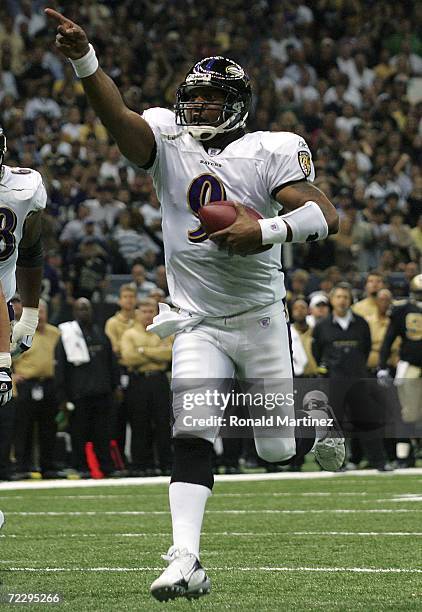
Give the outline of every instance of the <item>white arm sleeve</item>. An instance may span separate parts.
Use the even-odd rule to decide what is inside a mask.
[[[301,243],[320,240],[327,238],[329,230],[326,220],[318,204],[312,201],[308,201],[302,206],[286,214],[272,218],[258,220],[261,227],[262,241],[262,245],[271,244],[282,243],[286,242],[287,234],[287,223],[291,230],[292,235],[291,240],[292,243]]]

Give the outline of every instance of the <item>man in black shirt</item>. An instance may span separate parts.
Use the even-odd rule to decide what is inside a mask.
[[[87,473],[86,444],[92,441],[100,464],[102,472],[106,475],[110,474],[113,470],[109,448],[109,426],[112,403],[112,394],[119,386],[119,368],[110,341],[103,331],[93,324],[92,305],[86,298],[80,298],[75,302],[74,311],[75,322],[61,324],[62,337],[56,348],[56,363],[55,378],[57,389],[57,398],[63,411],[74,406],[70,413],[70,428],[72,443],[72,459],[73,467],[80,472]],[[76,323],[75,331],[80,334],[75,344],[66,345],[65,334],[65,327]],[[87,351],[83,352],[83,345],[84,340]]]
[[[313,332],[312,352],[322,374],[326,370],[331,378],[341,378],[360,377],[365,378],[367,374],[366,362],[371,348],[371,339],[369,327],[364,318],[353,313],[350,307],[352,298],[350,287],[345,283],[339,283],[332,291],[330,297],[332,308],[332,313],[316,325]]]
[[[329,398],[340,424],[352,439],[351,446],[351,461],[356,464],[360,462],[362,448],[373,466],[383,471],[389,469],[381,437],[366,432],[379,428],[384,421],[383,408],[376,386],[371,384],[368,378],[367,362],[371,347],[371,338],[369,326],[365,319],[351,311],[352,295],[350,286],[346,283],[338,283],[330,293],[332,312],[329,316],[317,323],[313,331],[312,353],[317,363],[320,374],[328,378]]]

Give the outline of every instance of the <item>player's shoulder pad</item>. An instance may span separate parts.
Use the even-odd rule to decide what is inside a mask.
[[[32,172],[33,172],[30,168],[12,167],[11,169],[11,173],[13,174],[24,175],[29,174]]]
[[[33,197],[42,182],[41,174],[36,170],[28,168],[14,167],[10,167],[10,180],[12,188],[21,190],[25,200]]]
[[[168,131],[177,129],[179,132],[180,128],[175,124],[175,116],[174,112],[168,109],[160,107],[154,107],[145,110],[142,114],[142,118],[149,123],[152,128],[159,128],[161,132],[167,133]]]
[[[287,156],[295,154],[302,149],[309,152],[309,148],[308,145],[303,137],[292,132],[257,132],[260,136],[260,142],[264,151],[270,154],[277,151]]]

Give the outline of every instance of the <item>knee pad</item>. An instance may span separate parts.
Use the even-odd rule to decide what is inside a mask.
[[[259,438],[254,440],[258,456],[268,462],[278,462],[285,461],[293,457],[296,453],[296,446],[295,439],[291,438]]]
[[[183,482],[202,485],[210,489],[213,489],[214,479],[212,466],[213,448],[212,442],[199,438],[174,438],[174,456],[171,483],[176,482]]]

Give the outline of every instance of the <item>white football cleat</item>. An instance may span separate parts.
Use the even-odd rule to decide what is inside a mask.
[[[0,529],[2,528],[5,522],[5,518],[4,514],[0,509]]]
[[[345,439],[341,437],[329,437],[329,435],[316,443],[314,450],[315,459],[322,468],[327,471],[338,471],[342,466],[345,459]]]
[[[152,584],[150,590],[152,595],[159,601],[166,601],[180,597],[185,597],[189,599],[198,598],[209,593],[211,588],[211,584],[209,579],[196,556],[185,549],[179,549],[172,545],[166,555],[162,555],[163,560],[168,561],[169,565],[160,576]]]
[[[316,461],[325,471],[338,471],[342,466],[345,459],[345,441],[340,427],[336,419],[334,412],[330,406],[326,394],[318,390],[307,392],[303,400],[303,408],[311,417],[313,412],[317,416],[322,410],[333,422],[333,426],[329,428],[325,437],[317,441],[313,450]]]

